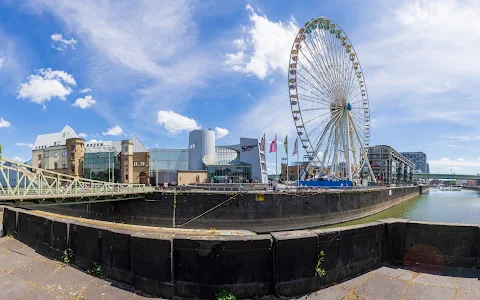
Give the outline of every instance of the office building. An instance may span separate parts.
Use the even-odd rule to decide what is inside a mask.
[[[65,174],[75,176],[83,176],[83,158],[84,140],[78,137],[74,130],[70,126],[66,125],[60,132],[40,135],[37,136],[32,152],[32,166]]]
[[[423,173],[427,174],[430,173],[429,166],[427,162],[427,157],[425,153],[421,152],[401,152],[402,155],[413,162],[414,166],[413,168],[414,168],[413,172],[416,173]]]
[[[379,145],[375,146],[368,147],[368,156],[371,167],[375,176],[376,180],[386,184],[392,184],[407,183],[412,181],[413,173],[413,162],[402,155],[390,146],[384,145]]]

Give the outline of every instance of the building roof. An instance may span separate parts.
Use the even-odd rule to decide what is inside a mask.
[[[66,145],[66,140],[70,138],[78,138],[78,137],[74,130],[70,126],[66,125],[60,132],[40,135],[37,136],[33,149],[33,150],[42,149],[52,146]]]
[[[121,153],[122,149],[121,145],[122,141],[102,141],[92,140],[85,143],[85,152],[88,153],[104,152],[108,152],[113,150],[116,154]],[[145,152],[149,152],[136,136],[133,136],[131,140],[132,140],[133,144],[133,153]]]

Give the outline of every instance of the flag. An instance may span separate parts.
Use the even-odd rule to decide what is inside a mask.
[[[271,142],[270,143],[270,153],[278,151],[277,150],[277,135],[275,135],[275,139]]]
[[[288,133],[284,141],[284,145],[286,154],[288,155]]]
[[[297,137],[294,143],[294,146],[293,155],[297,154],[298,150],[298,137]]]
[[[265,151],[265,132],[261,140],[260,145],[260,149],[261,151]]]

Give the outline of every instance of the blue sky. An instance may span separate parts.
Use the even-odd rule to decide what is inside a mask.
[[[480,110],[478,78],[480,74],[477,50],[480,43],[480,4],[476,1],[301,1],[129,1],[22,1],[0,0],[0,142],[4,147],[4,156],[26,160],[31,157],[30,146],[38,134],[57,132],[68,124],[78,133],[86,134],[85,139],[121,139],[135,134],[149,147],[187,147],[188,131],[197,128],[217,128],[218,144],[234,144],[243,136],[260,138],[265,131],[270,141],[277,132],[281,141],[289,134],[291,146],[296,135],[288,100],[286,72],[292,39],[299,27],[311,18],[323,15],[334,19],[348,35],[362,64],[369,95],[372,123],[370,144],[388,144],[400,151],[425,151],[433,172],[476,173],[480,168]],[[274,166],[275,154],[268,154],[270,171]],[[284,147],[280,147],[279,161]]]

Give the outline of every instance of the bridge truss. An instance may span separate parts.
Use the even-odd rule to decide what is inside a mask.
[[[152,192],[154,188],[141,184],[127,184],[107,182],[82,178],[68,175],[35,167],[4,158],[0,158],[0,201],[7,202],[15,202],[16,205],[54,205],[114,201],[141,198],[147,193]]]

